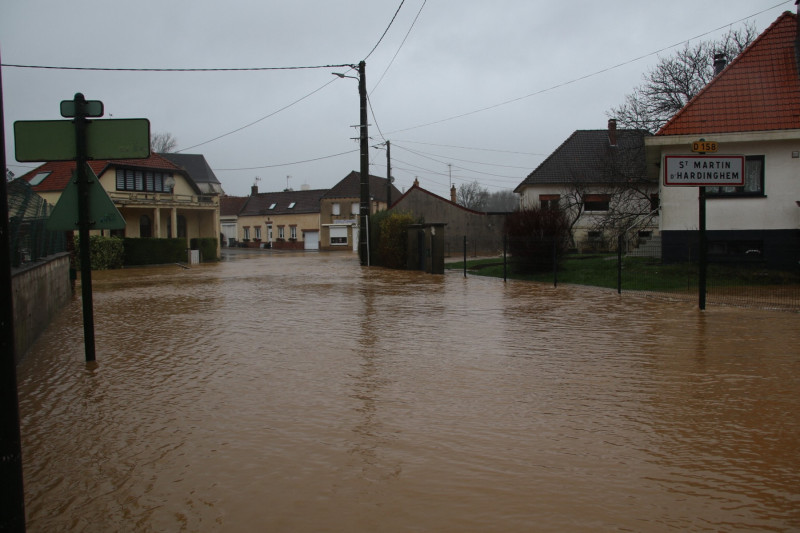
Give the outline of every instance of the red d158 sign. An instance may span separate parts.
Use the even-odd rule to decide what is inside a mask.
[[[666,155],[665,163],[664,186],[744,186],[745,157],[741,155]]]

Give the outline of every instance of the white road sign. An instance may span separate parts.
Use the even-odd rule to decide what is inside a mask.
[[[664,186],[744,186],[744,179],[745,157],[741,155],[666,155],[665,163]]]

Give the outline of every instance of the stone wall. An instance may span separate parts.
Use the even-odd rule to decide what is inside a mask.
[[[15,357],[17,364],[55,316],[71,299],[73,292],[69,270],[70,256],[67,252],[46,257],[39,261],[12,270],[12,287],[14,310]]]

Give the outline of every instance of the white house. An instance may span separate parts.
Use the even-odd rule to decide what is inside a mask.
[[[649,174],[660,181],[662,257],[665,261],[686,261],[696,257],[699,239],[699,187],[664,186],[665,156],[691,154],[692,143],[701,140],[717,142],[717,155],[745,155],[745,184],[740,187],[706,187],[706,220],[709,259],[713,261],[730,260],[751,260],[781,267],[796,267],[800,258],[800,109],[800,90],[798,16],[786,11],[655,135],[645,140]]]

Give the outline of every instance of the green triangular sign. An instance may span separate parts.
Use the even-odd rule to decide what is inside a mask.
[[[87,163],[86,167],[89,184],[90,223],[90,229],[124,229],[126,224],[124,219],[105,190],[100,184],[98,178]],[[73,171],[72,178],[67,184],[47,221],[46,226],[47,230],[62,230],[67,231],[79,229],[78,220],[78,191],[76,175],[76,171]]]

